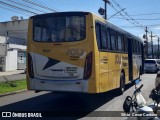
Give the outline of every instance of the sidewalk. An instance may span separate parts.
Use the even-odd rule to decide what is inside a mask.
[[[24,70],[17,70],[13,71],[3,72],[0,72],[0,76],[5,76],[18,74],[24,73]]]
[[[25,80],[26,78],[26,73],[25,75],[24,70],[15,70],[15,71],[1,72],[0,73],[0,82],[12,81],[19,80]],[[16,91],[14,90],[11,92],[10,92],[4,94],[0,94],[0,98],[1,97],[14,94],[21,92],[27,91],[26,90],[26,88],[21,90]]]
[[[26,73],[25,75],[24,70],[16,70],[16,71],[2,72],[0,72],[0,82],[8,80],[10,81],[19,80],[26,79]]]

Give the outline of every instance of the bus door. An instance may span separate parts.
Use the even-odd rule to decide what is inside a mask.
[[[112,88],[116,88],[117,84],[116,86],[117,82],[116,84],[117,78],[117,71],[116,71],[118,63],[117,65],[117,54],[118,56],[120,55],[115,52],[116,50],[116,34],[115,30],[109,29],[108,31],[109,39],[108,37],[109,41],[109,45],[108,60],[108,65],[109,63],[108,67],[109,73],[108,86],[109,90],[114,89]]]
[[[108,59],[107,44],[108,43],[107,40],[107,30],[106,26],[100,23],[96,23],[96,35],[97,39],[98,51],[99,55],[98,53],[99,56],[95,56],[100,59],[96,59],[96,65],[98,62],[99,70],[99,81],[98,81],[100,88],[99,86],[99,91],[102,92],[104,92],[108,90],[108,85],[109,87],[108,80]]]
[[[133,58],[132,45],[132,39],[131,38],[127,38],[128,44],[128,56],[129,70],[129,79],[130,81],[133,80]]]
[[[110,88],[109,78],[108,80],[109,76],[109,72],[108,67],[109,67],[108,58],[108,52],[100,52],[100,66],[99,64],[100,68],[100,92],[102,92],[106,91],[110,89],[109,86]]]

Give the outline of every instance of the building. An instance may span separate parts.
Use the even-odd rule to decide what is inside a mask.
[[[28,20],[13,20],[15,21],[4,22],[0,23],[0,71],[11,71],[19,69],[24,69],[26,66],[26,52],[27,36],[28,24]]]
[[[8,37],[7,38],[7,42],[14,44],[25,45],[26,45],[27,41],[27,37],[28,25],[28,20],[14,20],[16,21],[12,21],[4,22],[0,23],[0,36]]]

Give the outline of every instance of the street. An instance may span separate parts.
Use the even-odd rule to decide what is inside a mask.
[[[84,112],[78,116],[74,116],[74,119],[87,120],[93,119],[96,120],[114,120],[125,119],[123,118],[118,118],[112,117],[108,118],[99,116],[100,117],[93,116],[95,117],[91,117],[88,115],[96,111],[123,111],[123,103],[127,95],[132,95],[132,94],[135,88],[136,87],[132,84],[126,86],[127,89],[124,94],[120,96],[116,94],[115,90],[100,94],[92,95],[94,94],[66,93],[62,93],[46,92],[34,93],[34,91],[27,91],[12,95],[1,97],[0,98],[0,111],[10,111],[14,112],[19,111],[17,112],[32,111],[60,111],[64,112],[67,111],[71,111],[76,112],[74,111],[79,111]],[[145,74],[141,76],[142,80],[138,86],[142,84],[144,85],[142,89],[142,94],[147,101],[150,101],[149,96],[150,92],[154,87],[156,74]],[[67,118],[70,119],[70,117]]]

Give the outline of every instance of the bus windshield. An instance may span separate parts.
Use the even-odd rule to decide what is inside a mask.
[[[86,36],[86,29],[85,16],[48,16],[50,17],[35,18],[34,21],[33,29],[34,31],[33,36],[33,40],[39,42],[70,42],[83,40]]]

